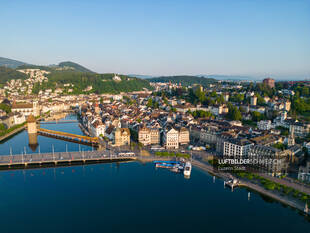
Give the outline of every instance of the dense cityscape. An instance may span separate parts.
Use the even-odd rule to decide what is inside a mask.
[[[257,183],[260,179],[260,185],[268,191],[272,191],[278,194],[284,193],[307,211],[307,201],[309,201],[310,159],[310,123],[309,119],[310,105],[310,81],[288,81],[276,82],[271,78],[266,78],[260,82],[246,81],[237,81],[209,80],[208,84],[197,84],[193,78],[191,85],[181,85],[185,77],[174,77],[175,83],[165,77],[155,80],[150,79],[149,89],[144,87],[140,90],[129,92],[120,92],[116,94],[97,94],[93,92],[91,85],[81,90],[82,94],[72,95],[70,90],[77,84],[71,83],[55,83],[55,88],[45,88],[44,83],[48,83],[49,72],[59,72],[59,70],[47,72],[44,68],[29,69],[21,69],[17,67],[16,71],[27,75],[26,79],[12,79],[3,84],[1,91],[1,130],[2,140],[21,130],[35,118],[42,120],[52,118],[58,115],[73,110],[78,116],[80,128],[89,137],[99,138],[99,144],[128,151],[135,151],[146,156],[154,155],[162,157],[182,157],[187,159],[191,156],[196,155],[205,162],[215,167],[220,158],[241,159],[277,159],[277,164],[262,163],[251,166],[264,175],[264,179],[249,172],[239,171],[232,171],[236,178],[240,178]],[[113,74],[110,82],[118,83],[127,81],[132,78]],[[33,88],[36,84],[43,87],[37,94],[33,94]],[[68,66],[63,73],[68,72]]]
[[[300,233],[309,232],[310,210],[310,6],[309,0],[289,1],[200,0],[114,1],[49,0],[5,1],[1,2],[0,73],[0,213],[1,233],[41,233],[130,232],[166,233],[181,232]]]

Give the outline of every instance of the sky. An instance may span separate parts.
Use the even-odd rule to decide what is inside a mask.
[[[102,0],[98,1],[94,0],[83,1],[77,0],[42,0],[38,1],[28,0],[21,1],[15,0],[0,0],[0,56],[40,65],[56,64],[62,61],[73,61],[97,72],[110,72],[126,74],[163,75],[185,74],[189,75],[206,74],[247,75],[258,77],[271,76],[277,78],[310,78],[310,0],[284,0],[250,1],[240,0],[226,1],[218,0],[214,1],[202,0],[141,0]]]

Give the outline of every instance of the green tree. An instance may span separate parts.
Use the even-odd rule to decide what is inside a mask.
[[[239,109],[235,106],[230,106],[229,109],[229,113],[228,111],[227,117],[231,120],[240,120],[242,119],[242,115]]]

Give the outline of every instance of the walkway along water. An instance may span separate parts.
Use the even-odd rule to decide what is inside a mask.
[[[257,192],[272,198],[280,202],[290,206],[304,212],[304,205],[295,201],[288,199],[287,197],[278,195],[268,190],[267,190],[260,186],[249,182],[245,180],[241,180],[241,185],[239,186],[243,186],[253,190]],[[197,167],[209,173],[219,177],[225,180],[231,179],[233,175],[226,173],[221,173],[215,172],[213,167],[210,165],[201,162],[197,160],[192,160],[192,164]]]

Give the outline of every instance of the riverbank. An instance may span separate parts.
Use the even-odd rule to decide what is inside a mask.
[[[1,142],[9,138],[22,131],[26,128],[26,124],[21,124],[23,125],[17,125],[19,126],[14,129],[8,132],[2,136],[0,138],[0,142]]]

